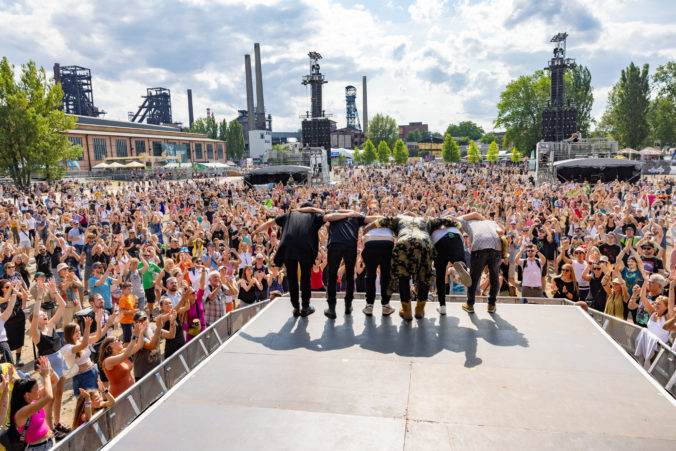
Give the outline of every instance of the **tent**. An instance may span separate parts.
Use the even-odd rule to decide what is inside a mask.
[[[126,167],[124,165],[120,163],[115,161],[116,162],[109,163],[108,166],[110,168],[122,168]]]
[[[255,169],[244,175],[244,182],[249,185],[260,185],[273,183],[274,184],[281,183],[285,185],[291,181],[298,183],[305,183],[308,179],[311,172],[311,168],[306,166],[286,165],[270,166]]]
[[[111,166],[107,164],[102,162],[92,167],[92,169],[109,169],[110,167]]]
[[[658,156],[658,157],[662,155],[661,151],[652,147],[647,147],[638,152],[640,153],[642,157],[653,157]]]
[[[126,168],[132,169],[137,168],[143,168],[145,167],[144,164],[136,161],[133,161],[123,166]]]
[[[340,148],[332,148],[331,151],[331,156],[332,158],[336,158],[342,155],[348,159],[352,160],[353,158],[354,151],[348,150],[350,149]]]
[[[561,181],[566,182],[570,181],[579,182],[587,181],[594,182],[600,180],[603,182],[610,182],[617,179],[621,181],[630,181],[640,176],[641,172],[642,162],[631,160],[611,158],[578,158],[552,163],[557,177]]]

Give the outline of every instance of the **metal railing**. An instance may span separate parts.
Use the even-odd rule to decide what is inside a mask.
[[[205,359],[210,355],[267,305],[272,301],[267,300],[228,313],[181,348],[168,359],[164,361],[122,394],[116,398],[116,405],[96,413],[90,421],[73,431],[56,446],[57,449],[79,451],[100,449],[105,446],[155,402],[163,396]]]

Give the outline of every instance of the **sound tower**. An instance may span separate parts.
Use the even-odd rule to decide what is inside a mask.
[[[330,166],[331,130],[330,120],[327,118],[313,118],[311,119],[306,119],[302,121],[302,141],[304,147],[323,147],[327,153],[327,160]]]
[[[570,58],[566,58],[566,45],[567,33],[559,33],[550,40],[556,45],[553,51],[553,57],[549,62],[547,69],[550,74],[550,98],[548,102],[548,106],[542,114],[542,126],[541,124],[542,139],[546,142],[554,142],[561,141],[568,138],[577,131],[577,111],[575,107],[570,105],[570,99],[567,107],[565,103],[565,91],[564,78],[566,69],[573,69],[576,65],[574,60]]]

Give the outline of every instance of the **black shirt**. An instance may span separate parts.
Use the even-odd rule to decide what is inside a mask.
[[[620,246],[616,244],[613,245],[606,243],[599,245],[599,250],[601,254],[608,257],[610,263],[615,264],[617,256],[620,254],[621,250]]]
[[[276,224],[282,228],[282,235],[278,249],[275,258],[275,263],[280,266],[286,260],[296,260],[304,262],[313,262],[317,256],[319,244],[318,241],[318,231],[324,223],[324,215],[313,213],[290,212],[275,218]]]
[[[330,222],[329,231],[328,246],[335,244],[339,244],[352,245],[356,246],[358,237],[359,228],[364,225],[364,216],[358,216]]]
[[[664,268],[662,260],[656,257],[641,257],[644,265],[644,269],[649,273],[657,273]]]

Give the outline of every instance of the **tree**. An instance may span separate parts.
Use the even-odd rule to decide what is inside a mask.
[[[226,119],[223,119],[218,125],[218,139],[222,141],[226,141],[227,140],[228,128],[229,127],[228,123]]]
[[[505,89],[500,95],[500,101],[498,105],[498,116],[494,125],[506,128],[504,145],[511,144],[526,150],[534,150],[537,143],[541,138],[542,118],[542,112],[546,109],[550,94],[550,78],[541,70],[531,75],[522,76],[508,84]],[[591,121],[591,110],[593,103],[593,90],[591,86],[591,76],[588,69],[583,66],[577,66],[572,70],[567,72],[564,79],[566,99],[570,99],[575,105],[578,110],[577,128],[582,132],[583,136],[587,136]]]
[[[61,106],[63,92],[60,85],[48,80],[43,68],[38,69],[33,60],[22,66],[22,72],[18,82],[15,77],[14,66],[9,64],[6,57],[0,63],[0,150],[0,173],[7,173],[18,187],[29,187],[31,182],[31,173],[40,173],[49,180],[60,177],[65,173],[66,168],[63,164],[68,160],[77,160],[82,154],[82,147],[72,145],[63,131],[74,128],[77,121],[76,117],[68,116],[57,108]]]
[[[241,124],[235,119],[230,121],[227,132],[226,141],[226,150],[229,160],[238,161],[242,159],[244,155],[245,145]]]
[[[488,162],[495,163],[498,161],[499,152],[499,148],[496,142],[497,141],[492,141],[489,147],[486,158]]]
[[[469,137],[465,136],[461,137],[454,138],[454,139],[458,145],[469,145],[469,141],[470,141]]]
[[[483,144],[489,144],[497,139],[495,135],[491,132],[487,132],[481,137],[480,142]]]
[[[452,136],[460,136],[467,137],[472,140],[479,140],[484,133],[484,130],[478,125],[471,121],[463,121],[456,125],[451,123],[446,130],[446,134],[450,134]]]
[[[414,130],[410,132],[409,133],[405,138],[406,142],[418,142],[422,139],[421,134],[419,130]]]
[[[470,140],[469,148],[467,153],[468,161],[472,163],[477,163],[481,161],[481,156],[478,148],[476,144],[473,140]]]
[[[649,96],[650,91],[648,71],[650,67],[645,63],[641,69],[632,62],[627,68],[622,70],[617,86],[617,102],[614,108],[613,116],[617,128],[616,133],[621,147],[638,148],[644,143],[649,134],[648,113],[650,105]]]
[[[442,148],[442,156],[443,160],[447,163],[454,162],[458,162],[460,159],[460,152],[458,144],[455,141],[450,134],[446,134]]]
[[[393,153],[394,160],[396,164],[404,164],[408,162],[409,156],[408,150],[406,146],[403,141],[400,139],[396,141],[394,148]]]
[[[659,141],[662,146],[670,146],[676,144],[676,106],[673,100],[668,97],[659,97],[652,102],[649,116],[650,120],[653,140]]]
[[[376,161],[378,157],[376,153],[376,149],[373,142],[368,138],[364,146],[364,150],[363,154],[362,159],[364,163],[370,164]]]
[[[345,155],[341,154],[337,157],[337,161],[338,165],[342,166],[346,164],[345,163],[347,159]]]
[[[390,148],[387,144],[385,140],[379,142],[379,144],[377,148],[378,160],[382,163],[388,163],[390,162],[390,158],[392,153]]]
[[[517,163],[519,162],[521,158],[521,154],[520,153],[515,146],[514,148],[513,146],[511,153],[510,158],[512,162]]]
[[[356,163],[361,163],[363,160],[363,156],[358,147],[356,147],[354,148],[353,157],[353,161]]]
[[[218,139],[219,133],[219,128],[214,115],[210,115],[210,117],[204,118],[199,118],[194,121],[193,125],[190,129],[190,132],[195,133],[205,134],[208,138],[213,139]]]
[[[654,83],[660,97],[668,97],[676,100],[676,62],[670,61],[664,65],[658,66],[653,77]]]
[[[387,115],[377,114],[369,121],[368,125],[367,138],[371,140],[374,145],[379,145],[383,140],[388,146],[388,148],[392,148],[398,138],[398,127],[395,120]]]

